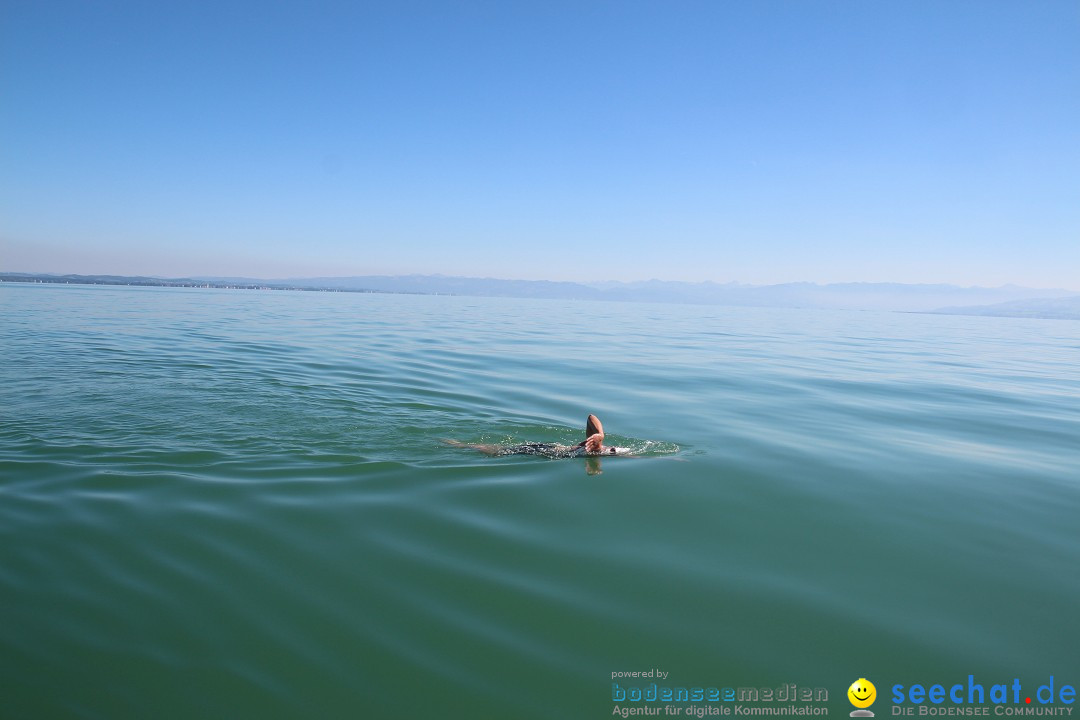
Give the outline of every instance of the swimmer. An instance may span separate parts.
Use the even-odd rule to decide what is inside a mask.
[[[595,457],[627,454],[629,449],[603,445],[604,433],[600,420],[594,415],[590,414],[587,419],[585,431],[586,439],[576,445],[571,446],[554,443],[540,443],[532,442],[509,446],[490,444],[469,444],[447,439],[445,443],[458,447],[468,447],[493,456],[518,455],[533,455],[551,458]]]

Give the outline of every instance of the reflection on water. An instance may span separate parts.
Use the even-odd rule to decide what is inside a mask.
[[[1063,677],[1076,673],[1074,608],[1080,589],[1078,545],[1080,382],[1077,323],[891,314],[429,297],[0,284],[0,598],[0,674],[8,680],[3,704],[13,717],[598,717],[611,715],[610,673],[628,667],[663,667],[678,684],[836,687],[831,714],[851,711],[843,692],[856,676],[905,682],[952,677]],[[603,417],[610,443],[635,449],[634,458],[492,457],[443,444],[444,437],[472,444],[579,443],[587,412]]]

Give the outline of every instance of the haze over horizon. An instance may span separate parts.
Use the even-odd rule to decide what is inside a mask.
[[[963,285],[955,283],[899,283],[888,281],[840,281],[833,283],[822,283],[806,280],[798,280],[779,283],[743,283],[739,281],[679,281],[653,277],[639,280],[567,280],[529,279],[483,275],[460,276],[443,273],[401,273],[377,275],[358,274],[340,275],[279,276],[239,274],[219,275],[215,274],[169,275],[157,273],[121,274],[109,272],[96,273],[24,272],[1,269],[0,275],[79,276],[83,277],[150,278],[160,280],[231,281],[245,281],[274,283],[331,280],[343,281],[368,278],[405,279],[439,279],[505,283],[565,283],[598,288],[647,285],[652,283],[669,284],[732,286],[747,288],[766,288],[790,285],[810,285],[824,288],[840,286],[887,286],[892,285],[915,289],[922,287],[945,287],[966,290],[1000,290],[1012,288],[1024,290],[1056,291],[1061,290],[1069,294],[1080,293],[1080,286],[1074,287],[1025,286],[1014,283],[1005,283],[998,285]]]
[[[422,274],[579,282],[660,280],[749,284],[867,282],[1080,289],[1080,42],[1080,5],[1062,0],[1036,4],[959,2],[566,3],[525,4],[418,2],[392,4],[196,2],[173,6],[121,1],[104,6],[64,0],[5,4],[0,21],[0,271],[48,273],[275,278]]]

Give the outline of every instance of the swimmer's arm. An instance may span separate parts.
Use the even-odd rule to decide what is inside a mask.
[[[602,442],[604,438],[604,433],[596,433],[588,437],[584,442],[580,443],[577,447],[584,447],[587,453],[598,453],[602,452],[603,448]]]

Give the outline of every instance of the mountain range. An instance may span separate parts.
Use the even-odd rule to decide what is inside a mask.
[[[1061,289],[1039,289],[1008,285],[997,287],[966,287],[944,284],[856,283],[819,284],[806,282],[765,285],[730,283],[662,281],[584,283],[473,278],[436,275],[369,276],[261,279],[238,277],[165,278],[100,275],[56,275],[0,272],[0,281],[219,287],[456,295],[475,296],[700,304],[716,305],[899,311],[973,315],[1080,319],[1080,292]]]

